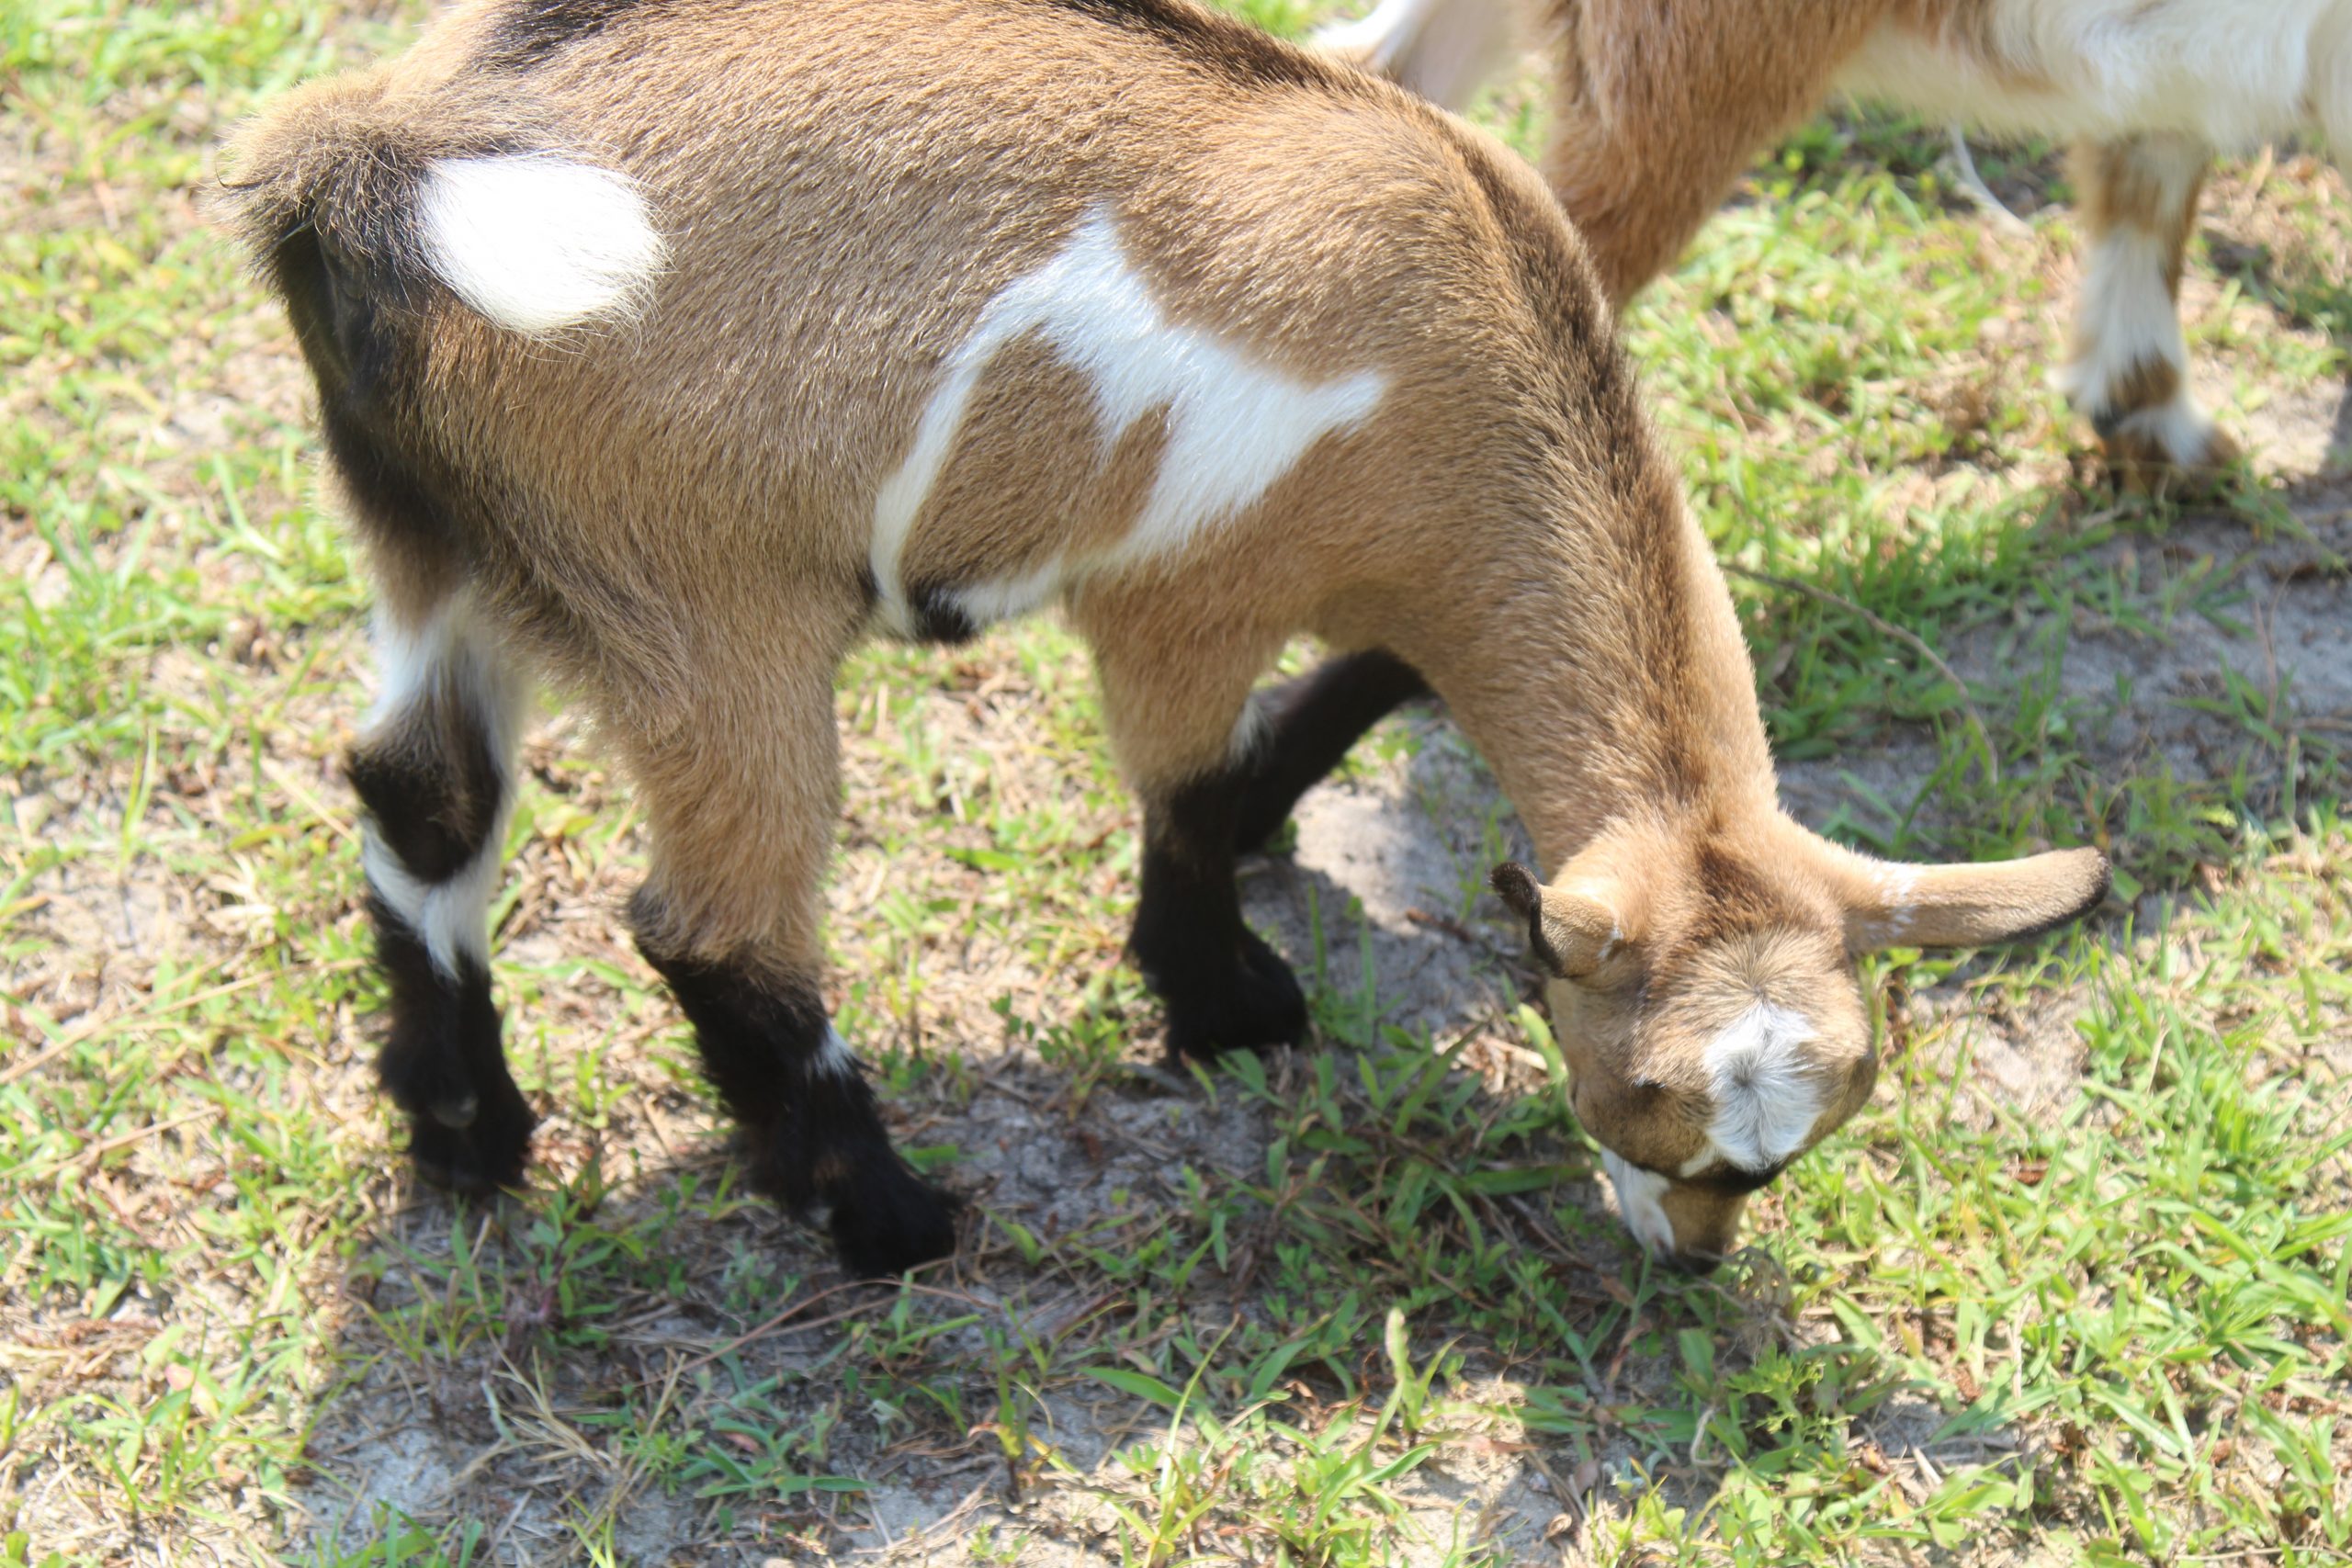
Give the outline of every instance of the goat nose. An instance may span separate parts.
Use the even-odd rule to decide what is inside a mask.
[[[1724,1259],[1719,1254],[1686,1251],[1671,1251],[1660,1255],[1659,1261],[1668,1268],[1679,1273],[1692,1277],[1702,1277],[1712,1273],[1719,1268]]]

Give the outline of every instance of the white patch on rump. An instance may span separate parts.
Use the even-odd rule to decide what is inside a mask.
[[[987,303],[971,333],[949,357],[944,377],[923,408],[908,457],[877,491],[870,558],[884,622],[903,634],[913,628],[899,567],[913,526],[947,462],[986,367],[1003,347],[1032,333],[1091,381],[1099,442],[1105,455],[1128,428],[1155,410],[1166,410],[1167,442],[1151,491],[1125,540],[1091,560],[1051,559],[1006,581],[967,587],[957,604],[977,624],[1035,608],[1091,572],[1130,565],[1180,549],[1201,531],[1226,521],[1254,502],[1325,434],[1359,425],[1374,412],[1386,387],[1384,378],[1369,371],[1317,385],[1295,380],[1211,332],[1170,322],[1124,254],[1111,213],[1098,208],[1081,221],[1064,248],[1040,269],[1017,279]]]
[[[1670,1185],[1667,1177],[1634,1167],[1610,1150],[1601,1150],[1603,1165],[1615,1190],[1623,1223],[1645,1250],[1655,1255],[1669,1255],[1677,1250],[1671,1222],[1663,1209],[1661,1199]]]
[[[557,331],[624,308],[639,297],[661,266],[664,249],[636,186],[620,175],[548,154],[439,160],[428,165],[418,202],[424,245],[433,268],[467,304],[496,324],[527,335]]]
[[[1733,1165],[1748,1172],[1770,1168],[1788,1159],[1800,1149],[1825,1106],[1823,1097],[1806,1068],[1801,1048],[1815,1037],[1815,1030],[1804,1016],[1770,1003],[1758,1003],[1709,1043],[1704,1056],[1715,1111],[1708,1132],[1713,1146]]]

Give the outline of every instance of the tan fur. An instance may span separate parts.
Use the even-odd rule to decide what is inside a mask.
[[[1164,453],[1165,417],[1148,417],[1125,432],[1108,453],[1096,459],[1091,392],[1082,373],[1060,362],[1033,334],[992,360],[941,478],[918,515],[903,570],[910,581],[980,581],[1017,576],[1065,548],[1091,553],[1114,545],[1137,519]],[[1069,456],[1068,462],[1035,462],[1037,452]]]
[[[1970,946],[2008,939],[2070,920],[2105,896],[2109,869],[2096,851],[2077,850],[1982,865],[1908,866],[1883,863],[1823,840],[1768,806],[1738,815],[1667,822],[1620,819],[1588,844],[1532,901],[1506,867],[1497,888],[1531,924],[1531,942],[1555,976],[1546,994],[1581,1123],[1628,1161],[1671,1179],[1665,1200],[1680,1251],[1697,1258],[1723,1250],[1713,1240],[1735,1224],[1745,1197],[1709,1190],[1727,1167],[1707,1156],[1709,1122],[1720,1109],[1705,1067],[1706,1048],[1750,1006],[1765,1001],[1809,1020],[1816,1031],[1800,1062],[1820,1106],[1795,1154],[1808,1149],[1866,1104],[1877,1072],[1870,1029],[1849,970],[1848,955],[1894,946]]]
[[[518,73],[491,71],[503,6],[470,0],[400,62],[301,91],[248,133],[232,164],[237,220],[266,244],[303,214],[336,247],[365,254],[368,170],[522,144],[625,174],[643,191],[669,256],[639,311],[540,342],[498,329],[437,288],[382,306],[413,353],[383,416],[466,497],[455,561],[360,504],[393,615],[418,617],[461,580],[504,634],[594,711],[639,784],[653,829],[648,950],[808,972],[820,961],[819,897],[838,792],[831,688],[839,660],[869,629],[868,557],[877,491],[904,461],[944,368],[990,301],[1055,256],[1090,213],[1107,211],[1160,311],[1308,386],[1375,372],[1386,388],[1367,422],[1322,435],[1252,503],[1163,558],[1080,577],[1063,602],[1097,650],[1112,743],[1135,786],[1152,800],[1221,768],[1251,684],[1295,634],[1392,650],[1423,672],[1494,766],[1558,883],[1613,886],[1639,918],[1618,971],[1561,1009],[1603,1140],[1668,1137],[1611,1098],[1654,1071],[1683,1122],[1703,1111],[1678,1063],[1731,989],[1787,994],[1826,1020],[1826,1069],[1849,1074],[1869,1047],[1847,957],[1837,852],[1781,818],[1746,650],[1722,579],[1651,436],[1578,243],[1538,180],[1495,143],[1404,94],[1179,4],[1136,0],[1133,28],[1049,0],[689,0],[628,12]],[[1000,577],[1122,540],[1168,450],[1158,417],[1101,446],[1083,378],[1032,338],[991,360],[908,543],[903,576]],[[1754,972],[1709,966],[1761,931]]]

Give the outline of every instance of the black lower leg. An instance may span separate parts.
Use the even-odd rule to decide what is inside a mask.
[[[354,750],[347,771],[368,813],[373,855],[383,855],[391,886],[372,886],[369,906],[389,993],[390,1030],[377,1065],[385,1089],[411,1118],[411,1155],[420,1175],[458,1192],[480,1193],[517,1183],[526,1160],[533,1115],[503,1060],[500,1021],[483,959],[462,946],[435,957],[419,928],[424,899],[496,850],[495,835],[504,782],[479,718],[427,704],[412,712],[396,733]]]
[[[378,896],[370,899],[379,962],[389,983],[390,1028],[378,1062],[379,1077],[390,1098],[411,1117],[411,1156],[421,1176],[453,1191],[480,1194],[520,1182],[535,1118],[503,1060],[500,1020],[485,969],[469,955],[459,955],[454,976],[435,965],[423,942],[400,916]]]
[[[639,939],[640,950],[668,981],[695,1031],[707,1073],[743,1130],[755,1186],[788,1208],[813,1219],[822,1216],[844,1269],[865,1278],[894,1275],[952,1253],[956,1244],[953,1203],[913,1174],[892,1147],[865,1076],[834,1034],[814,986],[806,980],[764,974],[750,965],[665,957]]]
[[[1257,699],[1262,705],[1269,728],[1239,778],[1233,834],[1235,848],[1245,852],[1260,848],[1277,832],[1305,792],[1334,769],[1351,748],[1374,723],[1406,702],[1430,694],[1419,671],[1391,653],[1377,649],[1330,659],[1313,671],[1268,690]]]
[[[1193,783],[1148,803],[1140,897],[1130,946],[1146,979],[1166,1002],[1170,1054],[1204,1059],[1231,1049],[1257,1049],[1298,1043],[1306,1034],[1307,1018],[1304,995],[1286,964],[1242,921],[1235,874],[1235,818],[1246,774],[1230,771]]]

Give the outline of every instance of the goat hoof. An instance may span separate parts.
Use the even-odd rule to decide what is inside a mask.
[[[480,1107],[479,1097],[470,1092],[458,1099],[438,1102],[430,1108],[429,1114],[432,1120],[446,1129],[461,1130],[470,1126],[478,1117]]]
[[[2228,435],[2209,424],[2186,434],[2127,424],[2101,434],[2102,454],[2109,479],[2122,492],[2190,502],[2212,500],[2225,491],[2233,471],[2243,460],[2240,447]]]
[[[1302,1043],[1307,1033],[1308,1013],[1305,996],[1291,968],[1261,939],[1245,930],[1238,965],[1220,977],[1184,987],[1170,987],[1165,992],[1168,1020],[1168,1045],[1172,1055],[1207,1062],[1232,1050],[1261,1051]]]
[[[429,1184],[461,1196],[480,1197],[520,1185],[528,1158],[530,1132],[535,1120],[518,1090],[508,1085],[504,1095],[493,1095],[486,1105],[476,1096],[468,1096],[468,1117],[462,1123],[451,1123],[438,1106],[428,1115],[412,1117],[410,1157],[419,1176]]]
[[[828,1229],[844,1271],[860,1279],[888,1279],[953,1254],[956,1247],[956,1201],[921,1180],[893,1155],[869,1162],[834,1193]]]

